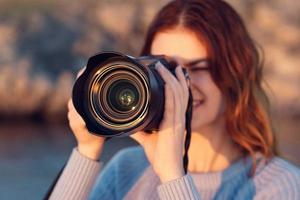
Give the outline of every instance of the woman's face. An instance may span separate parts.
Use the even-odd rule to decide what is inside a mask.
[[[203,43],[198,39],[194,33],[186,29],[179,28],[169,30],[157,33],[151,47],[151,54],[156,55],[165,55],[173,57],[185,68],[188,69],[190,77],[190,84],[193,96],[193,106],[192,129],[193,132],[201,132],[214,127],[215,126],[219,126],[224,112],[224,101],[221,92],[213,81],[211,76],[209,70],[202,70],[205,68],[209,67],[207,60],[208,59],[206,49]],[[189,65],[186,63],[190,63],[194,61],[199,61],[195,64]]]

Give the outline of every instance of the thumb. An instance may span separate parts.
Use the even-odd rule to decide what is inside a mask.
[[[79,78],[77,77],[81,76],[81,74],[85,71],[86,67],[85,65],[83,68],[81,68],[77,74],[76,78]]]
[[[145,139],[149,137],[149,133],[148,135],[147,133],[143,131],[139,131],[135,133],[130,135],[130,137],[137,141],[141,146],[142,144],[143,146]]]

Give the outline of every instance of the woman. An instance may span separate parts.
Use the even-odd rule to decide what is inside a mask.
[[[159,12],[150,26],[141,55],[165,55],[174,57],[180,64],[176,69],[176,79],[161,63],[156,64],[156,68],[166,83],[164,92],[166,96],[164,116],[157,133],[151,134],[140,132],[130,135],[142,146],[128,148],[121,151],[107,164],[96,179],[97,174],[102,166],[98,161],[103,149],[104,138],[91,135],[86,128],[83,120],[75,110],[70,100],[68,116],[71,128],[78,142],[78,147],[74,149],[69,161],[52,194],[50,199],[120,199],[300,199],[300,174],[299,169],[286,161],[276,156],[274,137],[264,105],[267,100],[261,85],[262,77],[262,68],[257,50],[252,40],[249,36],[241,19],[235,11],[226,3],[220,0],[177,0],[169,3]],[[190,86],[193,96],[192,134],[190,148],[188,154],[189,158],[188,173],[184,173],[182,158],[184,154],[185,122],[185,113],[188,97],[188,88]],[[181,69],[186,68],[190,75],[190,81],[186,82]]]

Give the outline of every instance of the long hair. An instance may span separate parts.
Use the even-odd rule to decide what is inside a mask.
[[[252,156],[252,165],[251,174],[255,174],[256,164],[255,153],[259,152],[268,160],[275,155],[275,141],[273,132],[267,110],[269,103],[268,99],[262,87],[262,69],[263,67],[260,54],[254,42],[249,35],[241,18],[233,8],[225,2],[221,0],[176,0],[169,3],[161,9],[152,22],[148,30],[143,48],[140,55],[146,55],[151,53],[151,46],[155,36],[158,32],[178,27],[183,27],[195,33],[199,39],[205,44],[211,67],[211,75],[213,80],[224,96],[226,104],[225,109],[226,130],[234,142],[244,154]]]

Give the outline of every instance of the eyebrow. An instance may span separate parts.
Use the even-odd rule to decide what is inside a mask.
[[[185,63],[186,66],[193,66],[197,64],[204,63],[208,63],[208,59],[206,58],[200,58],[202,59],[198,59]]]
[[[188,67],[192,67],[193,69],[193,66],[198,65],[196,64],[204,63],[208,64],[209,63],[209,59],[207,58],[198,58],[200,59],[196,59],[188,62],[184,62],[184,65]],[[150,53],[149,56],[152,57],[163,57],[166,55],[162,54],[156,55]],[[207,69],[210,67],[205,67],[202,69]]]

